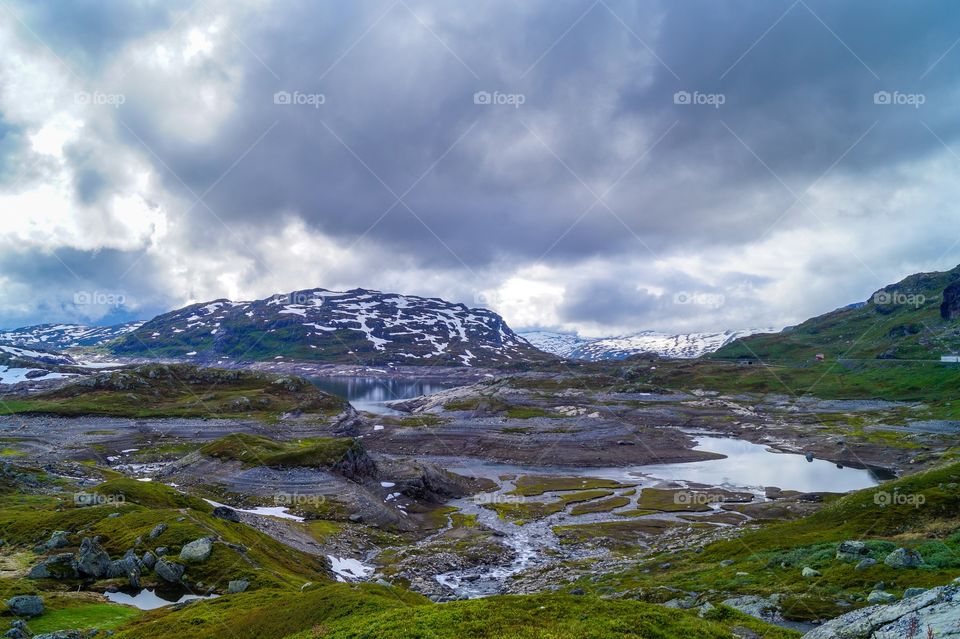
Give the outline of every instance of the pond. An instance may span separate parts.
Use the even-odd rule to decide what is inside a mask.
[[[219,595],[196,595],[188,593],[181,589],[165,590],[144,589],[132,592],[120,591],[103,593],[110,602],[134,606],[141,610],[150,610],[194,600],[215,598]]]
[[[354,376],[309,377],[310,381],[323,391],[346,399],[358,410],[381,414],[398,414],[399,412],[388,407],[386,403],[394,400],[409,399],[455,387],[460,384],[430,381]]]

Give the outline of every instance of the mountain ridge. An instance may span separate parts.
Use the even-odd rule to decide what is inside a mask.
[[[619,336],[596,338],[582,338],[575,334],[544,331],[522,331],[518,333],[540,349],[565,358],[592,361],[624,359],[642,353],[654,353],[662,357],[681,359],[693,359],[715,351],[741,337],[775,329],[746,329],[714,332],[675,334],[647,330]]]

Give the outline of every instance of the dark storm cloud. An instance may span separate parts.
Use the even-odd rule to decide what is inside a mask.
[[[919,11],[909,3],[744,2],[610,3],[613,14],[602,5],[541,3],[518,8],[502,2],[458,7],[426,3],[389,5],[381,3],[333,4],[289,3],[246,21],[240,34],[264,64],[248,56],[237,110],[208,144],[198,145],[155,128],[152,105],[132,98],[120,116],[170,166],[169,188],[182,190],[181,179],[199,193],[215,182],[267,130],[265,137],[213,190],[207,200],[223,219],[255,220],[269,211],[293,210],[321,230],[349,241],[362,232],[425,261],[482,266],[499,255],[528,260],[549,249],[615,179],[627,172],[606,199],[614,213],[600,203],[549,252],[549,260],[573,260],[598,252],[637,249],[637,236],[655,253],[686,243],[738,243],[755,239],[834,163],[836,174],[860,175],[888,169],[943,147],[924,122],[948,143],[957,133],[951,98],[956,84],[949,57],[922,77],[954,40],[957,9],[945,2]],[[924,92],[922,108],[874,104],[875,91]],[[522,93],[522,107],[474,105],[475,90]],[[273,104],[277,90],[324,93],[321,107]],[[722,107],[673,104],[675,91],[724,94]],[[414,213],[394,200],[443,157],[404,199]],[[651,55],[638,38],[649,44],[663,64]],[[429,20],[434,36],[418,19]]]
[[[155,278],[151,259],[136,252],[111,250],[89,251],[62,249],[55,251],[6,247],[0,251],[0,271],[4,279],[0,294],[4,309],[2,319],[4,329],[39,323],[65,322],[107,324],[119,323],[168,311],[172,300],[163,283]]]
[[[166,188],[189,204],[204,193],[206,203],[171,215],[194,250],[227,250],[234,227],[274,234],[292,217],[350,247],[361,238],[417,266],[469,273],[489,268],[504,272],[539,261],[565,268],[597,256],[616,262],[722,247],[744,250],[771,230],[810,225],[805,203],[795,204],[806,189],[834,178],[880,190],[898,182],[903,166],[941,152],[960,134],[954,112],[960,11],[954,3],[791,0],[551,2],[324,2],[293,0],[261,5],[203,3],[187,13],[189,5],[75,2],[23,6],[21,13],[58,54],[84,68],[103,68],[131,42],[164,33],[175,23],[204,26],[219,13],[228,27],[213,54],[183,76],[136,70],[104,88],[124,93],[123,107],[98,112],[97,136],[113,135],[152,164]],[[613,269],[568,294],[561,319],[603,322],[704,312],[632,287]],[[118,180],[110,149],[83,138],[68,153],[77,201],[92,205],[108,197]],[[171,120],[171,103],[195,97],[209,85],[223,105],[203,131]],[[830,201],[838,216],[874,216],[887,201]],[[477,91],[522,95],[522,106],[474,103]],[[277,91],[323,96],[323,104],[274,104]],[[923,98],[919,106],[874,103],[877,91]],[[675,103],[677,91],[715,101],[721,105]],[[873,280],[872,265],[866,265],[860,281]],[[659,283],[671,291],[686,285],[680,281]]]

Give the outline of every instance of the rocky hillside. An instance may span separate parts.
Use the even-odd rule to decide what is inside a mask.
[[[338,363],[475,366],[500,366],[518,362],[549,358],[511,330],[499,315],[486,309],[471,308],[442,300],[359,289],[343,292],[313,289],[253,301],[237,302],[223,299],[189,306],[157,317],[107,346],[113,353],[124,356],[189,358],[204,362],[235,361],[293,360]]]
[[[576,335],[542,331],[524,332],[520,335],[540,349],[565,358],[591,361],[608,360],[620,360],[642,353],[654,353],[662,357],[685,359],[696,358],[716,350],[737,339],[761,331],[748,329],[737,331],[726,331],[714,333],[669,334],[652,331],[644,331],[624,336],[592,339],[582,338]]]
[[[814,361],[819,353],[827,359],[860,359],[939,360],[942,355],[960,353],[960,266],[949,271],[915,274],[875,292],[863,303],[852,304],[806,321],[779,333],[754,335],[734,342],[718,350],[714,356],[721,358],[758,359],[773,361]]]
[[[5,343],[13,345],[51,349],[62,349],[100,345],[135,330],[144,324],[143,320],[110,326],[90,326],[75,324],[43,324],[0,331],[0,343]]]
[[[78,362],[68,355],[47,350],[38,350],[0,344],[0,386],[11,385],[31,380],[45,379],[59,379],[78,372]]]

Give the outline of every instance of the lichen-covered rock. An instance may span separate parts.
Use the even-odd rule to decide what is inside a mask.
[[[155,539],[167,530],[168,526],[164,523],[159,523],[154,527],[148,535],[148,539]]]
[[[898,548],[892,552],[885,558],[884,563],[889,567],[898,569],[903,568],[912,568],[919,567],[923,562],[921,555],[917,551],[905,548]]]
[[[181,561],[190,562],[202,562],[208,559],[212,551],[213,541],[208,537],[203,537],[188,543],[182,547],[179,557]]]
[[[154,569],[155,573],[161,578],[170,583],[179,583],[183,576],[186,568],[181,564],[170,562],[164,559],[159,559],[156,563]]]
[[[41,597],[33,595],[20,595],[7,600],[6,604],[12,614],[19,617],[33,617],[41,615],[44,610],[43,601]]]
[[[27,576],[29,579],[70,579],[78,577],[77,571],[73,564],[74,556],[72,553],[60,553],[46,558],[32,567]]]
[[[859,562],[869,556],[869,550],[864,542],[860,541],[844,541],[838,545],[835,557],[840,561]]]
[[[212,516],[224,520],[239,523],[240,519],[239,513],[234,509],[227,506],[216,506],[212,512]]]
[[[928,590],[922,594],[885,605],[874,605],[851,612],[829,621],[804,635],[804,639],[901,639],[913,636],[918,637],[932,636],[938,639],[960,639],[960,627],[956,624],[960,616],[960,583],[955,582],[948,585]]]
[[[245,580],[231,580],[228,584],[228,593],[233,594],[240,593],[246,591],[249,586],[249,581]]]
[[[74,560],[74,568],[82,575],[97,578],[101,578],[106,576],[111,562],[110,557],[97,541],[91,538],[84,538]]]

